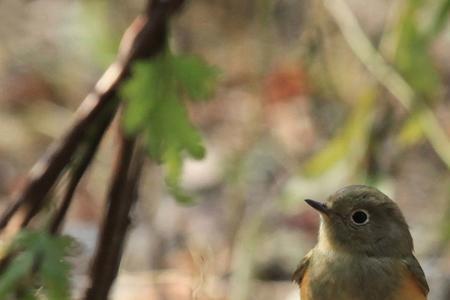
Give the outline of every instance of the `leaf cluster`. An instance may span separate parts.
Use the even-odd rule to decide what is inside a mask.
[[[17,234],[11,243],[7,252],[9,256],[4,257],[3,259],[10,259],[8,266],[0,275],[0,299],[15,299],[15,298],[27,300],[39,299],[44,294],[48,300],[61,300],[70,299],[70,267],[65,259],[69,254],[73,246],[73,240],[68,237],[54,236],[44,231],[30,231],[24,230]]]
[[[212,93],[218,73],[217,69],[203,62],[196,56],[174,55],[168,49],[150,61],[140,61],[133,66],[133,74],[132,79],[126,82],[120,92],[126,103],[123,124],[126,132],[133,135],[140,134],[144,135],[149,155],[155,160],[164,164],[166,172],[166,182],[170,192],[181,202],[189,202],[190,198],[179,185],[182,169],[183,156],[186,154],[196,159],[202,159],[205,153],[200,133],[190,122],[186,105],[185,98],[193,101],[204,100]]]

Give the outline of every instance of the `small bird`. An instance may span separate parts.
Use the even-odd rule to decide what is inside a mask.
[[[398,206],[387,196],[375,188],[361,185],[353,185],[341,189],[329,197],[325,203],[307,199],[307,203],[320,213],[321,221],[318,243],[302,260],[291,278],[300,286],[301,300],[426,300],[429,289],[424,273],[413,253],[413,241],[406,222]]]

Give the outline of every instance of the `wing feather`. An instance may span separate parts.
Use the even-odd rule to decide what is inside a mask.
[[[292,281],[293,281],[300,285],[304,276],[305,273],[309,265],[310,260],[312,253],[312,249],[311,251],[307,253],[303,259],[301,260],[292,276]]]
[[[411,256],[403,260],[408,269],[411,273],[418,284],[418,285],[425,296],[427,295],[429,291],[429,287],[424,273],[419,263],[414,255],[411,255]]]

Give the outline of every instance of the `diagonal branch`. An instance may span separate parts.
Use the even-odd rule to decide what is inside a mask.
[[[80,158],[75,161],[71,170],[70,178],[64,195],[61,202],[61,205],[53,217],[48,230],[53,234],[58,233],[68,210],[72,202],[73,196],[78,185],[84,173],[92,161],[104,134],[109,125],[111,120],[103,118],[101,118],[93,131],[95,131],[86,139],[88,139],[87,143],[80,150]]]
[[[74,157],[86,135],[101,115],[105,114],[104,118],[109,122],[113,119],[118,107],[117,92],[121,84],[130,74],[131,65],[135,60],[147,58],[154,56],[164,47],[166,39],[168,18],[183,4],[183,0],[155,0],[149,2],[145,15],[137,17],[123,36],[117,61],[110,66],[97,83],[93,92],[88,95],[77,110],[75,123],[61,139],[54,142],[43,156],[35,165],[28,175],[25,186],[16,196],[14,201],[3,213],[0,218],[0,230],[4,228],[15,213],[22,207],[28,208],[23,224],[26,225],[42,208],[45,204],[45,200],[50,190],[56,183]]]

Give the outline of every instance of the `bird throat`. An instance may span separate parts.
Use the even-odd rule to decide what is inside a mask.
[[[318,239],[318,243],[316,247],[319,250],[323,253],[333,253],[338,252],[344,254],[345,252],[342,248],[337,245],[330,236],[330,234],[328,231],[327,226],[324,222],[323,219],[320,224],[319,234]]]

